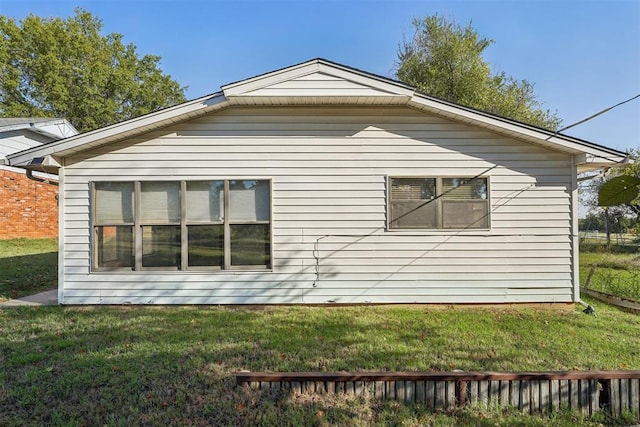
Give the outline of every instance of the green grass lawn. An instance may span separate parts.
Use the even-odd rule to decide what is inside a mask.
[[[334,425],[599,425],[627,421],[608,419],[602,414],[588,420],[567,411],[545,417],[530,416],[511,410],[468,408],[448,413],[433,414],[420,405],[409,405],[346,395],[305,395],[236,387],[234,373],[239,370],[262,371],[371,371],[488,370],[503,371],[593,369],[640,369],[640,317],[590,300],[598,308],[598,317],[584,315],[578,305],[572,312],[524,308],[425,308],[417,306],[381,307],[268,307],[260,309],[212,307],[19,307],[0,309],[0,425]],[[27,294],[55,286],[55,241],[0,241],[2,294]]]
[[[567,312],[533,309],[454,308],[435,310],[417,307],[277,307],[254,310],[211,307],[25,307],[0,310],[0,425],[44,424],[87,425],[255,425],[382,425],[398,423],[452,425],[463,423],[494,425],[569,425],[586,422],[569,413],[551,418],[528,417],[517,413],[473,408],[450,414],[431,414],[423,407],[344,396],[308,396],[246,389],[235,386],[234,375],[238,370],[267,371],[490,370],[640,369],[640,322],[636,316],[598,304],[599,317],[587,316],[578,310]]]
[[[0,301],[17,298],[55,288],[57,284],[57,239],[12,239],[10,240],[0,240]]]

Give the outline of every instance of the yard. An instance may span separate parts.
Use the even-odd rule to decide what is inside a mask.
[[[577,306],[572,312],[525,308],[468,308],[378,307],[364,306],[335,308],[305,307],[237,308],[213,307],[23,307],[0,310],[0,425],[394,425],[564,425],[614,423],[602,415],[588,421],[567,411],[544,418],[490,408],[469,408],[451,413],[430,414],[424,407],[342,395],[303,395],[245,389],[235,386],[234,373],[240,370],[265,371],[505,370],[640,369],[640,322],[637,316],[591,301],[598,308],[598,317],[584,315]],[[37,253],[31,245],[23,242],[24,256],[14,250],[0,259],[13,272],[1,271],[24,291],[37,279],[22,279],[20,275],[31,272],[19,258]],[[56,247],[52,242],[42,245],[45,254]],[[2,292],[12,292],[5,284]]]
[[[0,240],[0,302],[21,297],[55,288],[57,284],[57,239],[12,239],[10,240]]]
[[[640,300],[640,251],[638,246],[623,246],[613,245],[611,252],[605,251],[602,245],[582,245],[580,254],[581,272],[581,280],[582,286],[602,292],[631,299]]]

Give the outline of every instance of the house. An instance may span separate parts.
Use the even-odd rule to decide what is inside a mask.
[[[427,96],[402,83],[321,59],[317,59],[223,86],[220,92],[137,118],[10,155],[11,165],[60,174],[60,250],[59,303],[69,304],[507,303],[570,303],[579,300],[577,220],[578,173],[623,163],[627,154],[603,146],[508,120]]]
[[[57,196],[57,177],[13,167],[6,165],[6,156],[19,151],[78,134],[76,130],[67,120],[46,118],[0,118],[0,239],[24,237],[35,238],[57,236],[58,227]]]

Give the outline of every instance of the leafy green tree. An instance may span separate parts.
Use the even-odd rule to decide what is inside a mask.
[[[31,15],[18,22],[11,18],[0,16],[0,116],[5,117],[33,116],[38,117],[62,117],[68,119],[81,132],[105,126],[185,101],[184,88],[159,69],[160,56],[146,55],[139,57],[134,44],[123,44],[123,35],[116,33],[101,35],[102,21],[83,9],[76,9],[74,16],[67,19],[55,18],[43,18]]]
[[[415,33],[411,39],[401,44],[398,53],[397,77],[428,94],[445,100],[555,131],[562,121],[556,114],[542,108],[534,93],[534,85],[526,80],[517,80],[503,73],[492,73],[490,65],[483,58],[484,51],[492,44],[493,40],[481,37],[471,25],[461,26],[438,15],[414,20]]]
[[[623,168],[613,171],[605,180],[598,189],[598,205],[606,207],[613,206],[622,205],[626,206],[640,217],[640,163],[636,160]],[[630,152],[630,157],[637,159],[640,155],[640,149]]]
[[[633,219],[628,216],[622,209],[611,209],[606,211],[602,210],[591,212],[583,219],[579,219],[579,229],[582,231],[594,231],[616,233],[626,233],[634,224]]]

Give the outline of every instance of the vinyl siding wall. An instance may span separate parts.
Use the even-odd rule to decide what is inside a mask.
[[[237,107],[115,144],[64,161],[63,282],[62,303],[225,304],[299,303],[473,303],[570,302],[573,298],[571,262],[571,157],[407,108],[361,108],[315,107],[243,108]],[[229,179],[235,178],[263,178],[272,180],[273,271],[244,272],[90,272],[90,181]],[[386,180],[388,176],[475,176],[481,174],[489,177],[491,230],[390,231],[386,229]]]

